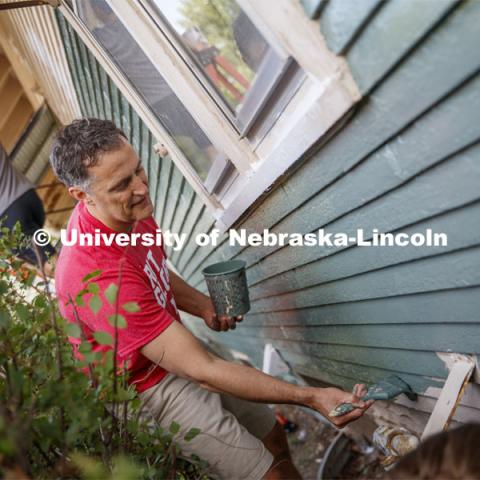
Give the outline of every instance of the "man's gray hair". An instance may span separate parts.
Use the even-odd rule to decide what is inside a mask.
[[[71,124],[59,130],[54,140],[50,156],[50,163],[57,178],[68,187],[76,186],[86,191],[91,181],[87,168],[97,164],[101,154],[119,149],[122,145],[122,138],[126,140],[126,135],[111,121],[92,118],[75,119]]]

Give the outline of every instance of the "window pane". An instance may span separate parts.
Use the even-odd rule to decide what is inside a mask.
[[[96,39],[111,57],[119,68],[150,107],[161,123],[173,138],[181,151],[190,162],[202,180],[206,179],[212,165],[220,159],[224,159],[224,155],[216,149],[148,58],[134,39],[116,16],[105,0],[91,0],[83,1],[77,2],[79,16]]]
[[[192,57],[197,60],[206,76],[234,112],[239,112],[243,105],[247,94],[251,89],[261,66],[268,54],[273,55],[273,51],[259,31],[234,0],[150,0],[167,20],[176,32]]]

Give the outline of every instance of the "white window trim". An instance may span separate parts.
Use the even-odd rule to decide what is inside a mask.
[[[276,0],[273,10],[270,2],[254,0],[237,0],[271,45],[293,57],[306,74],[306,78],[269,132],[257,144],[241,138],[209,93],[193,74],[189,67],[158,28],[141,5],[136,2],[122,0],[106,0],[184,105],[217,148],[228,156],[239,172],[221,193],[220,202],[207,191],[186,158],[179,154],[173,154],[172,158],[182,173],[209,208],[217,222],[216,226],[224,231],[231,226],[302,157],[304,153],[328,131],[361,97],[345,60],[329,51],[319,31],[318,24],[308,18],[297,0]],[[142,100],[113,65],[114,75],[111,64],[107,70],[122,91],[154,134],[164,141],[170,151],[174,152],[179,150]],[[64,6],[62,10],[74,27],[79,23]],[[98,48],[95,40],[91,40],[87,44],[96,56]]]

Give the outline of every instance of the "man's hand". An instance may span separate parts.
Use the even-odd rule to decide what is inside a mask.
[[[210,298],[206,297],[202,308],[201,315],[208,327],[216,331],[222,331],[235,330],[237,322],[241,322],[243,320],[243,316],[234,317],[230,317],[222,316],[218,317],[216,313],[212,302]]]
[[[367,393],[367,391],[364,384],[356,384],[351,394],[336,388],[332,388],[312,389],[312,397],[309,402],[308,406],[318,411],[337,427],[342,428],[352,421],[357,419],[375,402],[372,400],[365,402],[360,399]],[[351,403],[357,407],[352,411],[344,415],[336,417],[329,416],[329,413],[337,406],[343,403]]]
[[[217,317],[212,301],[208,296],[195,289],[189,285],[181,278],[173,272],[169,270],[169,274],[175,300],[179,309],[187,312],[193,315],[203,318],[206,324],[212,329],[216,331],[227,331],[236,327],[236,322],[240,322],[243,318],[242,316],[234,317]]]

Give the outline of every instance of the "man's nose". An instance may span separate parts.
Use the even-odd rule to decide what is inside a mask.
[[[134,180],[133,189],[133,193],[136,195],[145,195],[149,192],[148,186],[140,177],[136,176]]]

